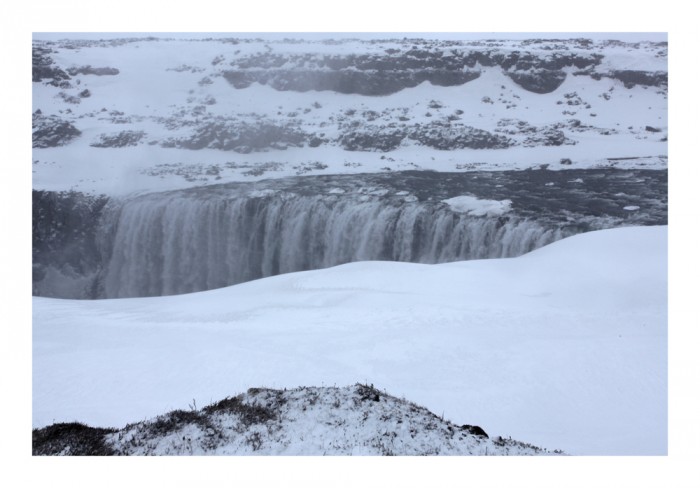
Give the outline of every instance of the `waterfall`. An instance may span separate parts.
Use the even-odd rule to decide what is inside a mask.
[[[667,175],[665,171],[631,170],[569,170],[565,171],[518,171],[462,173],[415,171],[353,175],[316,175],[214,185],[114,199],[81,194],[33,191],[33,291],[34,295],[67,298],[108,298],[168,295],[201,291],[283,273],[323,268],[359,260],[384,260],[425,263],[518,256],[562,238],[581,232],[627,225],[667,225]],[[470,195],[466,200],[484,203],[511,200],[508,212],[493,216],[471,216],[459,205],[441,203]]]
[[[103,271],[104,296],[112,298],[180,294],[210,289],[283,273],[322,268],[360,260],[385,260],[424,263],[436,263],[460,260],[517,256],[563,237],[562,230],[519,217],[473,217],[455,213],[444,205],[386,197],[319,195],[304,195],[282,192],[258,195],[218,192],[174,192],[142,196],[125,202],[104,216],[107,221],[103,227],[110,230],[111,251]]]

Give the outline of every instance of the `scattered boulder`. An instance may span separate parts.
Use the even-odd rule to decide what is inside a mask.
[[[107,67],[102,67],[96,68],[89,65],[84,66],[68,68],[68,72],[71,76],[75,76],[79,74],[85,75],[108,76],[113,76],[119,74],[119,70],[115,68]]]
[[[99,140],[90,144],[91,147],[106,148],[115,148],[132,146],[136,146],[146,134],[142,131],[125,130],[115,134],[101,134]]]

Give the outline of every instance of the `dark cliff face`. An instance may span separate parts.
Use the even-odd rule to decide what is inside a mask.
[[[62,69],[56,65],[50,55],[52,51],[48,48],[35,45],[32,50],[32,82],[40,82],[44,80],[48,80],[57,86],[61,83],[71,79],[71,77]]]
[[[32,195],[32,246],[33,268],[33,293],[40,295],[41,283],[46,279],[50,269],[69,278],[85,278],[95,274],[101,266],[102,259],[97,241],[98,228],[101,214],[107,202],[107,198],[103,196],[94,196],[77,192],[51,192],[33,190]],[[84,289],[83,297],[95,298],[97,292],[93,289]],[[66,290],[66,295],[71,295],[72,291]],[[93,288],[92,284],[85,283],[89,288]]]
[[[243,89],[256,82],[281,91],[311,91],[330,90],[345,94],[356,94],[374,96],[388,95],[427,81],[438,86],[455,86],[463,84],[480,77],[480,67],[499,67],[517,84],[526,90],[538,93],[549,93],[559,87],[566,77],[565,69],[572,68],[579,74],[595,78],[610,77],[622,81],[628,88],[638,84],[649,86],[667,85],[667,73],[635,70],[613,70],[607,73],[593,70],[599,67],[605,56],[599,52],[586,52],[593,49],[588,41],[581,39],[557,45],[549,41],[535,39],[522,42],[523,50],[508,51],[500,49],[489,42],[450,46],[449,42],[410,41],[393,41],[392,46],[381,53],[334,55],[308,52],[300,54],[282,54],[269,51],[236,58],[229,66],[222,65],[223,57],[217,57],[211,64],[222,68],[221,73],[228,82],[237,89]],[[84,66],[60,67],[51,58],[51,44],[36,43],[33,47],[32,78],[34,82],[47,82],[56,86],[69,87],[71,78],[80,74],[102,76],[120,74],[117,68]],[[665,43],[656,43],[659,49],[666,50]],[[530,46],[537,50],[529,51]]]
[[[630,88],[636,85],[649,86],[654,86],[659,87],[668,85],[668,73],[664,72],[649,72],[637,70],[616,70],[611,73],[612,78],[622,81],[626,88]]]
[[[506,73],[514,82],[526,90],[541,94],[550,93],[557,89],[565,80],[567,76],[565,72],[561,71],[545,69],[540,68],[532,71],[510,72]]]
[[[463,84],[479,77],[479,71],[453,71],[441,69],[424,69],[415,71],[383,70],[366,70],[358,71],[346,69],[336,71],[271,69],[260,72],[228,71],[224,73],[225,79],[238,89],[245,88],[254,82],[266,85],[281,91],[296,91],[300,92],[330,90],[345,94],[356,94],[374,96],[390,95],[406,88],[414,87],[426,81],[439,86],[453,86]]]
[[[233,69],[224,71],[223,75],[235,88],[242,89],[255,82],[283,91],[333,90],[342,93],[376,96],[387,95],[415,86],[426,81],[438,86],[458,86],[480,77],[480,67],[500,66],[513,81],[524,89],[537,93],[549,93],[559,87],[566,77],[565,68],[592,69],[600,63],[603,55],[589,54],[553,53],[546,56],[537,56],[527,52],[513,52],[505,54],[496,50],[468,51],[453,50],[446,53],[442,50],[417,49],[413,47],[406,50],[390,49],[383,55],[371,55],[323,56],[311,54],[285,56],[278,54],[258,54],[240,59],[233,64]]]
[[[222,76],[237,91],[258,83],[285,92],[333,91],[337,93],[381,97],[427,82],[440,87],[459,86],[481,77],[483,67],[499,69],[521,89],[542,95],[557,90],[570,74],[600,79],[607,78],[619,80],[627,89],[637,85],[660,87],[665,92],[668,81],[666,71],[603,70],[601,66],[606,45],[580,39],[572,41],[534,40],[520,42],[516,50],[497,41],[462,42],[403,39],[363,47],[372,51],[367,54],[323,54],[318,45],[308,44],[293,54],[276,52],[274,43],[257,40],[262,44],[256,54],[240,54],[236,41],[212,46],[212,53],[220,53],[210,62],[212,69],[198,82],[201,87]],[[517,145],[557,145],[575,143],[547,127],[532,129],[541,133],[520,141],[494,132],[460,122],[461,109],[451,113],[429,110],[424,115],[435,118],[429,122],[412,114],[387,110],[373,116],[367,112],[353,116],[339,112],[317,126],[304,123],[304,115],[296,112],[256,115],[248,113],[212,115],[206,107],[217,103],[211,95],[197,100],[193,95],[187,101],[193,106],[180,108],[171,116],[153,119],[168,130],[183,129],[161,138],[140,130],[122,130],[101,134],[88,145],[97,148],[117,148],[147,144],[192,150],[215,149],[243,154],[303,147],[338,146],[348,151],[392,151],[402,146],[419,145],[447,151],[457,149],[501,149]],[[137,118],[115,110],[73,115],[84,99],[93,96],[89,89],[82,90],[81,79],[110,76],[119,78],[118,68],[85,66],[59,66],[52,57],[53,52],[81,47],[70,43],[35,42],[33,49],[33,81],[55,87],[55,96],[68,105],[60,114],[42,115],[38,110],[33,117],[33,148],[46,148],[85,142],[77,139],[82,136],[83,116],[111,119],[114,124],[132,123]],[[663,42],[643,49],[657,51],[657,56],[663,58],[667,49]],[[206,68],[183,65],[169,70],[177,71],[206,72]],[[517,108],[515,95],[505,108]],[[102,45],[103,41],[85,41],[90,45]],[[197,116],[194,123],[181,115]],[[494,103],[488,96],[481,102]]]

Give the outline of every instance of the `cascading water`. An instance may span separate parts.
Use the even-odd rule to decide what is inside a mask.
[[[260,197],[238,196],[227,198],[217,194],[206,196],[175,193],[167,196],[151,195],[127,202],[118,212],[118,223],[113,240],[113,249],[104,278],[104,293],[109,297],[168,295],[210,289],[282,273],[321,268],[359,260],[384,260],[431,263],[469,259],[517,256],[563,237],[561,229],[548,229],[531,220],[472,217],[456,214],[444,206],[377,197],[366,199],[331,196],[302,196],[286,194]]]
[[[35,191],[34,214],[34,295],[67,298],[108,298],[167,295],[206,290],[287,272],[317,269],[359,260],[385,260],[428,263],[517,256],[572,234],[624,225],[658,225],[667,223],[667,195],[666,172],[637,170],[571,170],[470,173],[401,172],[385,174],[311,176],[212,186],[149,194],[120,200],[97,198],[72,193],[63,195]],[[478,200],[512,200],[511,211],[486,217],[460,213],[441,201],[462,195],[471,195]]]

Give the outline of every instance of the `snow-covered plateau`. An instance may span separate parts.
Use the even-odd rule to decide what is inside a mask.
[[[665,168],[667,155],[667,44],[663,42],[630,43],[584,39],[513,41],[455,41],[428,39],[322,40],[248,39],[232,38],[192,39],[135,38],[102,40],[33,41],[33,176],[35,189],[84,191],[112,195],[307,174],[360,173],[420,169],[443,171],[496,170],[535,168]]]
[[[667,453],[667,381],[668,43],[591,39],[449,40],[442,38],[303,39],[203,36],[56,39],[35,34],[32,45],[32,165],[33,423],[36,439],[78,435],[93,439],[103,454],[484,454],[663,455]],[[58,442],[34,453],[78,454],[81,450]],[[490,437],[477,436],[466,425],[482,427]]]

